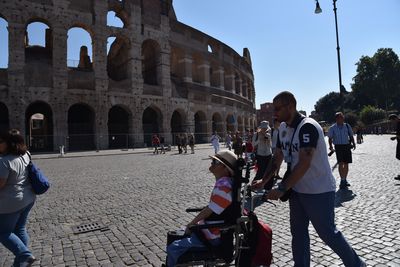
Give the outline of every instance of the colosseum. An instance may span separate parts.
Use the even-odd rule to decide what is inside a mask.
[[[244,47],[242,56],[222,42],[204,33],[178,21],[173,8],[172,0],[29,0],[11,1],[1,0],[0,5],[0,16],[8,36],[8,65],[0,70],[0,129],[17,128],[26,136],[32,151],[57,151],[62,144],[68,151],[116,148],[130,148],[148,145],[153,133],[163,134],[167,143],[172,143],[176,132],[194,132],[197,143],[206,142],[213,130],[222,136],[228,131],[243,131],[248,128],[253,128],[256,122],[254,78],[249,50]],[[91,40],[90,47],[82,46],[76,52],[80,59],[75,64],[69,64],[68,52],[68,40],[71,30],[76,28],[86,31]],[[33,23],[45,24],[44,45],[30,45],[27,28]],[[108,12],[114,12],[116,17],[122,22],[122,26],[113,26],[108,23]]]

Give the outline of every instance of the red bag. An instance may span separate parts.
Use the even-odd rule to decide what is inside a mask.
[[[258,221],[256,225],[257,225],[257,243],[255,253],[253,257],[252,258],[252,266],[257,266],[261,265],[266,266],[270,266],[270,265],[272,261],[272,229],[265,223],[261,221]]]

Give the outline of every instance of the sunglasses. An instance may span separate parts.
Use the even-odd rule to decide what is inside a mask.
[[[211,165],[214,165],[212,166],[222,164],[221,162],[213,158],[211,162]]]

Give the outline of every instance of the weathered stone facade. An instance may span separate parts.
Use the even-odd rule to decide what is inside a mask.
[[[208,35],[177,21],[171,0],[29,0],[15,1],[0,1],[0,16],[8,22],[9,45],[8,69],[0,69],[0,127],[5,128],[9,127],[21,129],[22,133],[31,138],[32,147],[38,150],[57,150],[61,144],[71,150],[84,149],[99,149],[140,146],[148,142],[152,133],[162,133],[168,143],[172,142],[173,134],[182,131],[195,132],[198,142],[204,141],[215,129],[221,136],[227,131],[243,131],[247,128],[253,128],[256,122],[254,81],[249,50],[244,49],[242,57],[225,44]],[[89,32],[92,40],[92,60],[82,47],[79,64],[75,67],[67,67],[67,45],[68,31],[73,27],[80,27]],[[29,46],[27,39],[27,25],[33,22],[41,22],[47,24],[45,47]],[[124,24],[123,28],[107,26],[107,15],[108,11],[114,11]],[[32,115],[40,113],[44,118],[38,127],[32,126]],[[107,41],[110,36],[116,38],[107,55]]]

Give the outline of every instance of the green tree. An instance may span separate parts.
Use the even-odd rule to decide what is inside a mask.
[[[334,119],[334,114],[340,110],[342,99],[339,93],[337,92],[331,92],[329,93],[318,100],[314,107],[316,115],[319,119],[319,120],[323,120],[328,122],[332,122],[336,119]]]
[[[366,105],[372,105],[386,110],[391,109],[395,109],[400,110],[400,60],[396,53],[391,48],[381,48],[375,53],[373,57],[364,56],[356,63],[357,67],[357,74],[353,79],[354,83],[352,85],[352,93],[354,100],[351,105],[353,109],[360,110],[360,108]]]
[[[370,106],[364,106],[360,113],[360,118],[362,122],[366,125],[369,125],[382,120],[386,118],[386,113],[384,110]]]

